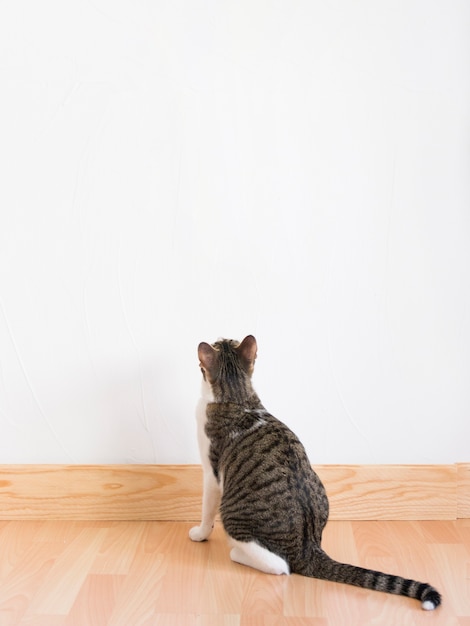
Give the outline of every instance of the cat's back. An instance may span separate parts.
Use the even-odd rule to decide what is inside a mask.
[[[312,502],[313,492],[318,491],[319,481],[310,464],[305,448],[293,431],[284,423],[272,415],[261,404],[255,407],[225,406],[217,405],[214,409],[217,419],[208,419],[208,433],[215,447],[219,446],[219,468],[224,478],[224,494],[234,493],[237,500],[241,500],[245,497],[251,499],[256,492],[256,497],[298,499],[303,496]]]
[[[289,466],[298,471],[304,463],[310,468],[305,450],[299,439],[288,426],[272,415],[259,403],[253,406],[244,406],[229,403],[221,404],[208,405],[206,431],[213,444],[223,447],[221,461],[225,465],[238,461],[239,465],[246,457],[250,457],[255,465],[259,463],[264,467],[268,461],[271,465],[275,461],[284,467]]]
[[[275,537],[307,536],[313,541],[319,537],[312,521],[319,514],[326,519],[329,511],[324,487],[310,465],[304,446],[290,428],[263,409],[240,411],[238,428],[233,428],[227,445],[220,458],[220,475],[223,482],[223,495],[221,505],[221,514],[224,525],[230,536],[242,541],[247,541],[255,538],[268,548]]]

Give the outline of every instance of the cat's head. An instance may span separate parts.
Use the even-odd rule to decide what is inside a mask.
[[[243,402],[254,393],[251,383],[251,378],[257,353],[257,345],[255,337],[249,335],[241,342],[228,339],[221,339],[211,345],[205,342],[201,342],[198,347],[198,353],[200,365],[204,380],[211,388],[215,400],[226,402]]]

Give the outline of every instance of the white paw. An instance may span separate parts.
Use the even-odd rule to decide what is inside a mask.
[[[253,541],[246,543],[237,542],[230,552],[231,559],[236,562],[259,570],[269,574],[278,575],[289,574],[289,567],[286,561],[277,555],[260,546]]]
[[[189,532],[189,536],[192,541],[201,542],[207,540],[210,535],[212,531],[212,527],[208,529],[202,525],[191,528]]]

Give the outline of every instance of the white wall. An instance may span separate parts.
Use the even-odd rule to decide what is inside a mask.
[[[5,2],[0,4],[0,379],[1,461],[7,463],[198,462],[193,411],[199,388],[197,342],[256,334],[260,347],[254,382],[265,406],[299,433],[315,463],[441,463],[469,460],[470,422],[470,193],[469,170],[470,100],[470,4],[464,0],[358,1],[283,0],[132,2],[98,0],[91,2]]]

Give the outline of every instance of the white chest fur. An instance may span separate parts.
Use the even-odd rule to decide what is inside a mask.
[[[197,432],[198,442],[203,469],[211,471],[209,459],[209,452],[210,442],[205,432],[205,427],[207,419],[207,414],[206,412],[208,403],[213,402],[214,399],[211,387],[205,380],[202,380],[201,391],[201,395],[196,408]]]

